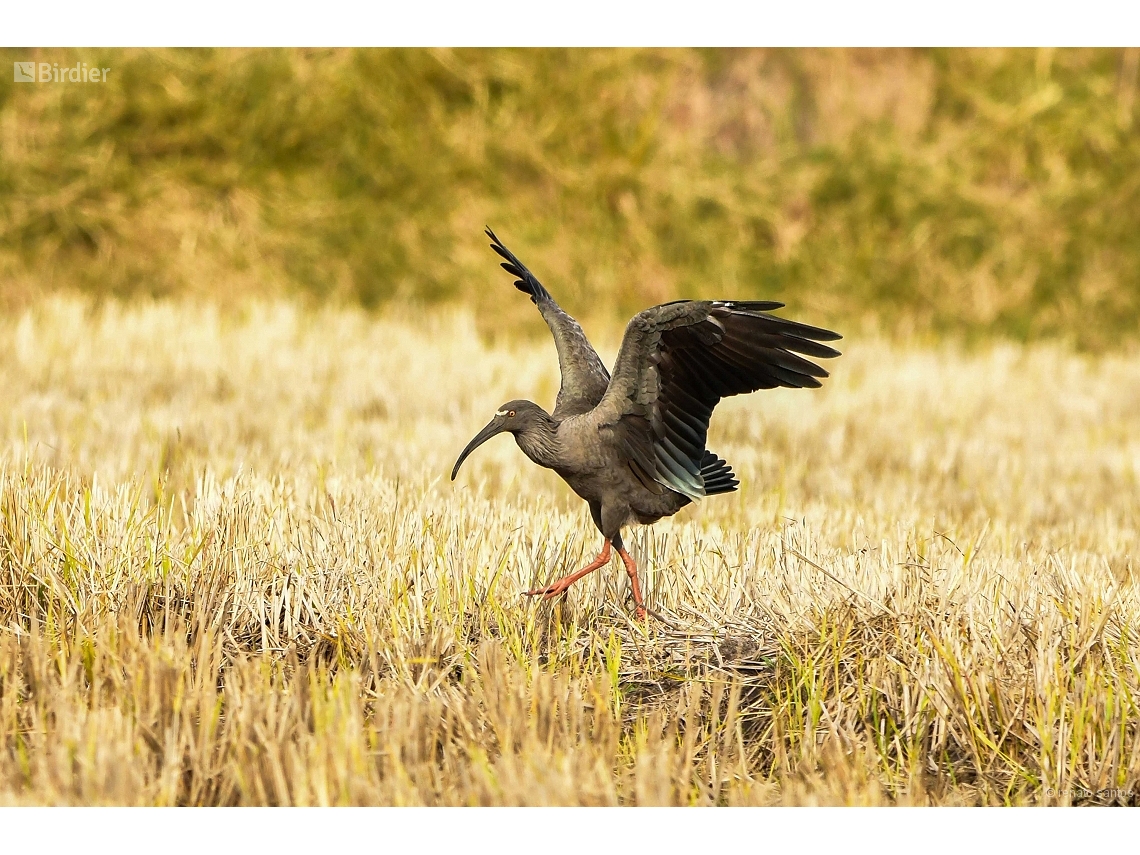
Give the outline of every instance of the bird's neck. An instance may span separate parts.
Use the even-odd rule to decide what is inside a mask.
[[[552,419],[544,419],[528,427],[525,431],[521,431],[515,434],[516,443],[526,456],[535,463],[546,468],[554,468],[558,461],[560,448],[557,433],[557,423]]]

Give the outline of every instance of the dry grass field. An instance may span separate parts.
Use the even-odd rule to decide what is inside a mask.
[[[585,508],[552,473],[533,467],[505,436],[477,451],[452,485],[446,478],[460,449],[503,400],[526,396],[550,407],[557,387],[557,360],[536,316],[533,340],[481,336],[471,315],[441,312],[405,318],[271,302],[224,310],[187,302],[116,304],[46,296],[0,325],[0,804],[1135,804],[1140,802],[1140,600],[1136,585],[1140,499],[1140,361],[1125,352],[1088,356],[1054,345],[907,346],[849,336],[822,391],[774,391],[725,402],[714,417],[709,446],[733,463],[743,486],[626,538],[642,565],[648,602],[666,621],[633,622],[624,572],[616,564],[575,586],[564,603],[534,603],[519,593],[585,562],[600,545]],[[612,359],[620,329],[595,335]]]

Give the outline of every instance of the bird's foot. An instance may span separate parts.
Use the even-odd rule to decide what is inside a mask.
[[[546,587],[535,589],[524,592],[524,595],[529,597],[540,596],[544,599],[550,599],[557,596],[565,594],[569,588],[569,584],[556,583]]]
[[[606,540],[602,551],[596,559],[580,571],[560,579],[548,586],[524,592],[526,596],[541,596],[546,600],[565,593],[573,583],[603,566],[609,561],[611,553],[611,542]]]
[[[637,619],[643,621],[647,620],[648,613],[641,594],[636,565],[633,559],[624,548],[619,548],[618,552],[624,563],[630,579],[631,592],[635,605],[635,611]]]

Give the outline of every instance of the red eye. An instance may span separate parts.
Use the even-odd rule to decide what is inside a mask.
[[[514,410],[510,410],[508,413],[508,417],[514,417],[516,414]]]

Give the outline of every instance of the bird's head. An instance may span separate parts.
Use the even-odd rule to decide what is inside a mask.
[[[466,446],[459,457],[451,474],[451,480],[454,481],[461,465],[474,450],[491,438],[501,433],[511,433],[517,435],[536,424],[540,420],[549,419],[548,414],[537,405],[527,400],[513,400],[502,405],[496,412],[492,419]]]

